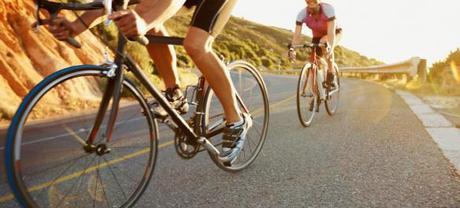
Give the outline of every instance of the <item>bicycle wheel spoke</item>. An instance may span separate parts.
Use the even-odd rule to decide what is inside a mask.
[[[97,178],[99,178],[101,182],[101,186],[104,198],[105,198],[105,200],[107,207],[111,207],[110,204],[108,196],[107,198],[107,193],[106,193],[102,177],[100,173],[100,169],[97,169]],[[104,157],[103,160],[105,161]],[[109,168],[110,170],[110,165]],[[96,183],[97,185],[97,182]]]
[[[109,165],[109,169],[117,184],[121,189],[121,191],[125,199],[127,199],[127,196],[122,187],[117,177],[112,169],[111,165],[110,167]],[[129,176],[122,171],[120,169],[120,172],[126,176],[128,177],[126,178],[132,179]],[[103,158],[107,164],[108,161],[104,158]],[[119,169],[118,167],[117,169]]]
[[[81,156],[76,158],[70,159],[72,160],[67,160],[58,164],[48,167],[43,168],[33,172],[28,173],[28,175],[40,175],[41,173],[48,172],[51,170],[59,168],[62,165],[69,165],[70,162],[75,162],[80,159],[84,159],[82,158],[90,156],[88,155],[83,155]]]
[[[59,200],[56,206],[56,207],[60,207],[60,206],[65,200],[72,190],[75,190],[73,189],[76,184],[80,184],[82,177],[85,173],[84,171],[72,186],[71,184],[71,186],[64,196],[61,200]],[[89,162],[88,164],[90,164]]]
[[[93,204],[93,208],[97,207],[96,206],[97,192],[98,180],[98,176],[96,176],[96,179],[94,193]],[[99,170],[99,162],[97,166],[98,168],[96,169],[97,173]]]
[[[17,126],[8,136],[12,158],[21,162],[8,164],[8,175],[13,176],[10,181],[18,192],[20,203],[27,207],[35,204],[39,207],[67,207],[71,206],[86,207],[104,207],[121,206],[132,207],[142,194],[152,175],[156,158],[157,144],[157,125],[146,112],[150,113],[149,108],[142,94],[130,81],[122,80],[123,94],[111,136],[112,142],[109,147],[113,150],[107,153],[99,152],[101,147],[106,146],[107,123],[113,106],[111,96],[106,97],[108,101],[108,107],[102,115],[97,113],[104,94],[109,95],[113,92],[105,93],[106,87],[109,82],[104,73],[107,69],[103,67],[85,65],[80,67],[71,67],[45,78],[40,84],[35,87],[21,105]],[[102,120],[97,133],[94,137],[93,143],[97,149],[84,149],[81,144],[92,130],[95,120]],[[125,171],[132,168],[143,170],[132,173]]]
[[[142,165],[138,162],[136,160],[132,160],[131,162],[130,160],[130,164],[135,164],[140,167],[144,168],[144,165]],[[116,155],[116,158],[121,158],[124,156],[119,154],[115,151],[111,152],[110,154]],[[110,164],[110,162],[107,162],[107,164]],[[145,154],[147,154],[146,152]],[[129,176],[128,178],[130,178]]]
[[[69,166],[65,169],[56,177],[51,181],[46,183],[47,185],[44,187],[42,189],[39,193],[40,193],[40,195],[45,191],[47,187],[53,187],[57,182],[61,181],[62,178],[65,173],[69,170],[75,165],[78,163],[76,162],[72,163],[74,164],[69,164]]]
[[[253,149],[251,147],[251,142],[252,144],[251,140],[252,142],[251,136],[248,135],[247,138],[248,136],[248,141],[247,145],[249,148],[249,149],[251,153]]]

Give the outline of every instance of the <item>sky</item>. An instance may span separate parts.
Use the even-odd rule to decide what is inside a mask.
[[[427,59],[429,64],[445,59],[450,52],[460,47],[460,0],[322,0],[333,5],[336,12],[337,21],[344,31],[342,39],[339,44],[371,58],[375,58],[388,64],[400,62],[416,56]],[[263,24],[294,30],[296,17],[299,11],[306,6],[305,0],[239,0],[233,12],[233,16],[242,17]],[[303,34],[311,36],[311,31],[304,26]]]

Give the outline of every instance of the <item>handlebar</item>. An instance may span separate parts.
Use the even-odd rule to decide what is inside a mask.
[[[40,13],[40,9],[44,9],[48,11],[52,19],[56,17],[58,13],[62,10],[69,10],[76,11],[91,10],[104,9],[104,2],[78,3],[74,3],[54,2],[46,0],[36,0],[37,7],[36,12],[37,26],[47,24],[52,21],[46,21],[40,18],[39,11]],[[138,4],[142,0],[125,0],[121,1],[113,1],[111,6],[117,10],[124,9],[129,5]],[[128,38],[129,40],[136,41],[144,45],[148,45],[149,41],[146,37],[142,35],[143,36],[132,37]],[[77,48],[81,47],[80,43],[72,37],[69,37],[66,41],[71,45]],[[129,2],[126,5],[125,2],[127,1]]]
[[[312,48],[323,47],[328,48],[328,46],[329,46],[327,42],[323,43],[313,43],[297,44],[289,44],[288,47],[289,49],[306,48]]]

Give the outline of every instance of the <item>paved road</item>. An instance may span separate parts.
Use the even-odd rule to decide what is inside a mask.
[[[460,207],[460,179],[416,116],[397,94],[379,85],[361,80],[344,79],[341,103],[338,113],[333,117],[328,117],[323,107],[310,128],[302,128],[297,119],[294,96],[296,81],[296,77],[286,76],[265,75],[270,94],[271,111],[269,135],[261,154],[251,167],[237,174],[232,174],[222,171],[213,164],[206,154],[202,154],[189,161],[179,159],[171,145],[160,148],[158,161],[153,180],[136,207],[336,207]],[[162,143],[166,143],[173,138],[166,128],[162,128]],[[15,207],[14,201],[0,203],[0,207]],[[3,179],[0,185],[0,189],[6,189]]]

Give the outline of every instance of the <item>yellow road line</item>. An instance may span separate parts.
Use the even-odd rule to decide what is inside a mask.
[[[101,164],[97,166],[93,166],[86,170],[73,173],[73,174],[62,177],[53,182],[46,182],[33,187],[28,190],[31,192],[46,188],[52,185],[61,183],[72,179],[82,175],[87,174],[94,171],[108,166],[117,163],[139,156],[148,152],[148,148],[139,151],[105,163]],[[296,95],[289,97],[278,102],[270,105],[270,109],[271,108],[277,107],[287,102],[296,97]],[[0,203],[1,203],[15,199],[12,194],[8,194],[0,197]],[[263,112],[263,108],[260,108],[253,111],[253,116],[256,117]],[[158,148],[166,147],[174,144],[174,141],[170,141],[159,145]],[[81,139],[73,132],[66,128],[66,130],[74,136],[77,140]]]
[[[59,178],[56,180],[51,182],[51,181],[47,182],[34,186],[29,189],[29,192],[33,192],[39,190],[50,187],[51,185],[55,185],[72,179],[97,170],[108,166],[114,164],[133,158],[149,152],[149,147],[144,149],[124,156],[120,158],[115,159],[96,166],[93,166],[85,170],[76,172],[72,174]],[[14,198],[13,194],[8,194],[0,197],[0,203],[2,203],[8,201],[15,199]],[[161,148],[169,146],[175,143],[173,142],[175,141],[171,141],[159,145],[158,148]]]
[[[296,95],[292,95],[294,96],[289,97],[275,103],[271,104],[269,104],[269,108],[271,108],[271,109],[279,106],[285,103],[290,101],[291,99],[296,98]],[[257,117],[262,113],[264,112],[264,108],[263,107],[259,107],[261,108],[258,108],[252,111],[251,114],[254,116],[252,117]]]

